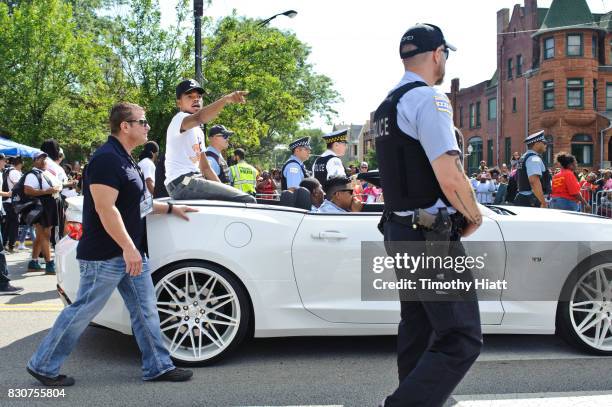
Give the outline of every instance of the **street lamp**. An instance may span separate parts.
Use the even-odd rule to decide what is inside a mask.
[[[203,80],[202,73],[202,45],[201,34],[202,28],[201,21],[203,14],[203,0],[194,0],[194,9],[195,31],[195,74],[196,80],[201,84]]]
[[[294,18],[297,14],[297,11],[293,10],[289,10],[282,13],[279,13],[262,21],[257,24],[260,27],[267,25],[270,21],[281,15],[282,15],[286,16],[290,18]]]

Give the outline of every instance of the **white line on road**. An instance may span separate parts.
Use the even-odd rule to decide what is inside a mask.
[[[591,392],[573,392],[551,393],[521,393],[503,394],[495,395],[491,394],[473,395],[457,395],[452,397],[458,402],[452,407],[595,407],[612,407],[612,391],[602,392],[589,391]]]

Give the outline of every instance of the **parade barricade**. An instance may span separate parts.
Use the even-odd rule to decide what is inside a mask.
[[[612,219],[612,190],[601,190],[591,195],[590,206],[591,204],[591,213],[594,214],[607,217]]]

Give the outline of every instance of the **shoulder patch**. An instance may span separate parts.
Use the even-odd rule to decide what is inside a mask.
[[[445,96],[437,94],[433,96],[433,97],[436,108],[439,111],[447,113],[452,116],[452,109],[451,105],[446,96]]]
[[[537,163],[540,162],[542,162],[542,160],[538,155],[534,155],[530,157],[530,160]]]
[[[292,174],[298,174],[299,170],[298,172],[298,167],[294,166],[289,166],[289,173]]]

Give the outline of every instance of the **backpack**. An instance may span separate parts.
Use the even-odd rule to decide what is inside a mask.
[[[9,192],[8,182],[8,178],[9,174],[14,168],[14,167],[10,165],[6,165],[6,166],[2,171],[2,192]]]
[[[42,190],[42,173],[37,171],[30,170],[26,173],[22,175],[18,182],[14,186],[12,192],[11,201],[13,205],[14,210],[17,215],[21,214],[24,215],[28,212],[35,206],[41,202],[37,197],[33,197],[26,194],[25,193],[24,183],[27,176],[32,173],[36,176],[39,182],[40,188]]]

